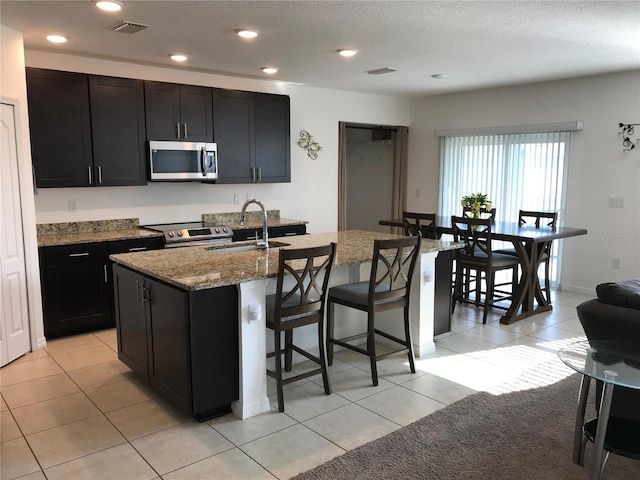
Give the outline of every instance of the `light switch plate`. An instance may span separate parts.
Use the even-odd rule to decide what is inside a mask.
[[[617,196],[612,196],[610,195],[608,199],[608,207],[619,208],[625,208],[626,205],[626,201],[625,197]]]

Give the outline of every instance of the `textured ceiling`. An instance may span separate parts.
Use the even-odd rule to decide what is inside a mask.
[[[0,0],[0,23],[23,32],[25,49],[53,51],[253,78],[266,78],[259,67],[273,65],[280,69],[273,79],[318,87],[381,94],[415,96],[635,69],[640,68],[640,1],[241,1],[123,1],[125,7],[120,12],[108,13],[98,10],[91,1],[12,1]],[[150,25],[147,29],[132,35],[112,32],[108,29],[123,20]],[[259,38],[249,41],[238,38],[233,31],[241,26],[260,30]],[[43,38],[50,33],[60,33],[69,37],[67,44],[52,46]],[[177,67],[167,56],[175,52],[183,52],[191,56],[186,63]],[[358,49],[358,56],[347,59],[340,57],[335,51],[346,46]],[[364,72],[383,67],[396,68],[397,72],[372,77]],[[445,73],[447,79],[435,80],[431,75]]]

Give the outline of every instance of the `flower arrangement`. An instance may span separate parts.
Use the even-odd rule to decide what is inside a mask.
[[[474,218],[479,218],[480,212],[482,208],[488,210],[492,210],[492,203],[488,198],[488,194],[477,193],[466,196],[463,196],[461,200],[461,205],[466,208],[470,208],[471,216]]]

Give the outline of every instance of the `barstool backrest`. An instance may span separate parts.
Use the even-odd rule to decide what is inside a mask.
[[[437,232],[436,213],[417,213],[404,211],[403,216],[404,232],[407,236],[411,235],[413,236],[421,234],[422,238],[436,239],[440,238]]]
[[[324,246],[295,249],[281,249],[279,253],[279,265],[276,290],[274,320],[276,324],[284,320],[300,320],[306,323],[310,320],[306,317],[319,316],[321,319],[324,314],[326,293],[331,272],[335,260],[336,242]]]
[[[411,288],[411,283],[418,254],[420,250],[420,235],[394,239],[374,241],[374,252],[369,284],[369,301],[370,305],[387,302],[391,304],[408,302]],[[395,309],[400,305],[394,305]]]

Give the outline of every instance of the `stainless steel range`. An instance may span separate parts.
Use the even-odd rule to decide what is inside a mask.
[[[165,248],[231,243],[233,235],[233,231],[231,227],[224,225],[206,225],[202,222],[188,222],[186,223],[180,223],[148,225],[142,227],[150,230],[162,232],[164,237]]]

